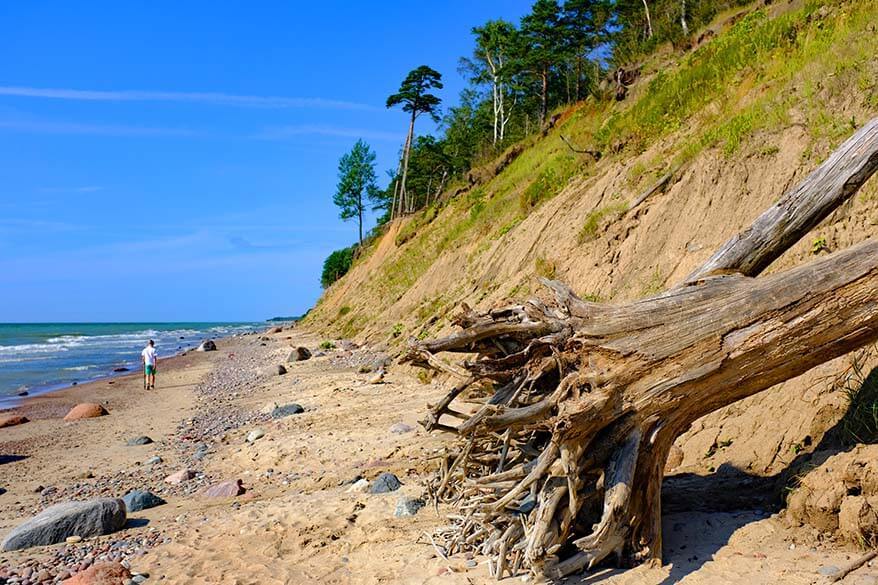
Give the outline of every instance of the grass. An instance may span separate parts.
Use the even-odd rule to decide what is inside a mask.
[[[540,204],[558,194],[566,185],[577,170],[577,160],[570,155],[562,154],[553,158],[548,165],[539,172],[536,177],[521,194],[519,198],[519,210],[525,216]]]
[[[848,446],[860,443],[870,444],[878,442],[878,367],[868,372],[864,364],[878,353],[878,346],[873,346],[853,355],[850,368],[840,379],[838,386],[845,395],[848,403],[848,409],[837,427],[840,432],[839,438],[843,444]]]
[[[628,210],[628,204],[625,202],[616,202],[592,211],[588,215],[583,225],[580,229],[577,235],[577,240],[580,245],[596,238],[601,227],[618,219]]]
[[[557,273],[557,267],[555,262],[542,256],[537,256],[535,259],[534,267],[537,275],[549,279],[554,279]]]

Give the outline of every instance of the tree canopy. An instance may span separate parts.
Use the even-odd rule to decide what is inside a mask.
[[[359,231],[359,244],[363,242],[363,215],[366,208],[365,199],[378,199],[379,195],[376,181],[375,162],[376,154],[361,138],[354,145],[351,150],[340,158],[338,168],[338,182],[333,201],[340,209],[340,218],[344,220],[357,219]]]

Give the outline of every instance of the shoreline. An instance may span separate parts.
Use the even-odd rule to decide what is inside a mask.
[[[32,400],[96,384],[113,384],[118,380],[141,376],[140,365],[132,361],[123,365],[129,369],[124,372],[108,372],[82,382],[59,383],[50,385],[26,389],[27,394],[23,396],[18,395],[0,396],[0,414],[7,414],[23,408]],[[221,341],[249,335],[265,335],[279,325],[267,325],[266,327],[245,333],[234,333],[226,336],[216,337],[205,337],[196,344],[177,351],[165,357],[159,356],[161,364],[172,364],[180,358],[197,351],[197,347],[206,340],[211,340],[217,343]]]

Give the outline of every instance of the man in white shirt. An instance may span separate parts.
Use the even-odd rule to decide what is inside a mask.
[[[142,352],[141,357],[144,368],[144,374],[146,389],[155,389],[155,376],[157,364],[157,357],[153,339],[149,340],[148,344]]]

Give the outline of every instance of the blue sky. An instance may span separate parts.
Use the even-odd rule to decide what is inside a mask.
[[[409,70],[424,63],[442,72],[447,86],[440,94],[447,104],[454,103],[465,82],[457,72],[458,58],[472,52],[470,28],[498,16],[516,21],[528,10],[530,1],[368,2],[71,2],[31,0],[0,5],[0,225],[0,322],[73,321],[255,320],[304,312],[320,295],[319,274],[325,255],[356,240],[356,224],[341,221],[331,202],[338,158],[360,137],[377,150],[380,175],[394,166],[407,124],[403,112],[385,110],[383,102]],[[418,131],[432,130],[429,120],[421,120]]]

